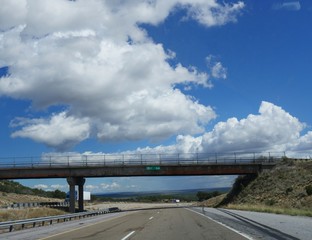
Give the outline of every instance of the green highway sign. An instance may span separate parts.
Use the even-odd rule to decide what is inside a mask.
[[[147,166],[146,169],[147,170],[155,171],[160,170],[160,166]]]

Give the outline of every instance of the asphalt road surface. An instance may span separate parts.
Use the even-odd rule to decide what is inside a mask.
[[[73,239],[90,239],[94,240],[98,239],[139,240],[159,239],[164,240],[186,239],[190,240],[209,239],[229,239],[233,240],[240,239],[263,239],[294,240],[300,239],[305,240],[310,240],[312,235],[311,222],[312,218],[304,217],[296,217],[281,215],[219,209],[203,208],[169,208],[165,209],[153,209],[107,214],[92,218],[79,220],[19,231],[0,235],[0,239],[13,240],[23,239],[24,240],[51,240],[64,239],[68,240]]]
[[[192,211],[181,208],[176,209],[166,209],[146,210],[140,211],[107,221],[101,222],[87,227],[83,227],[74,231],[70,231],[66,233],[59,234],[45,238],[45,240],[77,239],[92,240],[115,239],[121,240],[132,239],[139,240],[158,239],[162,240],[169,239],[192,239],[196,240],[205,239],[227,239],[236,240],[245,239],[243,236],[215,222]]]
[[[210,218],[219,223],[227,226],[245,234],[251,239],[282,240],[312,240],[312,217],[293,216],[277,214],[264,213],[244,211],[232,210],[209,208],[194,208],[194,210]]]

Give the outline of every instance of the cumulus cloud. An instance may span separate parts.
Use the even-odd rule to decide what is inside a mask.
[[[210,0],[211,4],[208,4],[204,1],[203,1],[192,4],[189,10],[189,17],[190,17],[196,20],[202,24],[209,27],[214,26],[223,25],[229,22],[235,22],[237,21],[237,17],[241,12],[241,11],[245,6],[244,2],[240,1],[236,3],[232,4],[228,4],[226,3],[223,5],[218,4],[217,1],[211,1]]]
[[[206,57],[207,66],[210,71],[211,76],[216,79],[226,79],[227,77],[227,70],[222,64],[220,61],[218,61],[216,57],[212,55],[208,55],[210,56]]]
[[[126,139],[157,139],[179,134],[197,134],[203,132],[206,124],[217,116],[210,106],[202,105],[195,99],[184,94],[174,87],[178,84],[196,84],[208,88],[212,87],[208,74],[198,71],[194,66],[186,67],[181,64],[170,65],[168,61],[176,56],[173,52],[168,51],[160,44],[154,43],[140,24],[161,24],[175,9],[184,8],[190,17],[207,26],[222,25],[235,20],[244,5],[241,1],[235,4],[221,4],[214,0],[208,1],[173,0],[169,1],[111,1],[91,0],[87,1],[47,0],[11,0],[1,2],[0,19],[0,67],[8,67],[8,75],[0,77],[0,96],[30,100],[33,108],[39,112],[49,110],[51,106],[62,106],[65,111],[54,112],[48,118],[44,113],[40,118],[26,119],[16,118],[12,127],[19,127],[11,136],[29,138],[60,150],[64,150],[89,137],[95,137],[102,141]],[[225,78],[223,65],[217,64],[213,71],[213,75]]]
[[[99,188],[99,186],[95,185],[86,185],[85,188],[86,189],[89,191],[93,192],[98,190]]]
[[[46,189],[49,187],[47,185],[43,184],[38,184],[33,186],[35,187],[33,188],[42,189]]]
[[[84,140],[89,137],[90,126],[87,119],[79,119],[72,116],[67,116],[66,112],[63,112],[57,115],[53,115],[50,119],[24,119],[17,119],[11,123],[11,127],[22,126],[21,130],[16,131],[12,135],[12,137],[25,137],[30,138],[38,142],[42,142],[51,147],[54,147],[60,150],[67,149],[79,142]]]
[[[233,117],[224,122],[220,122],[215,125],[212,130],[196,137],[189,135],[181,135],[177,136],[175,144],[165,146],[161,145],[154,147],[139,148],[133,151],[125,151],[117,154],[122,154],[129,155],[133,160],[132,154],[160,154],[183,153],[266,153],[270,152],[282,155],[286,152],[288,156],[306,157],[311,158],[312,154],[312,132],[310,131],[302,135],[301,134],[306,127],[306,125],[280,107],[268,102],[263,101],[260,106],[258,114],[249,114],[246,118],[240,119]],[[103,159],[103,153],[97,153],[88,152],[81,154],[76,153],[76,155],[86,156],[93,160]]]
[[[226,152],[250,152],[289,151],[287,152],[303,151],[303,150],[312,152],[312,136],[311,131],[302,136],[300,132],[305,128],[305,124],[300,122],[297,118],[288,113],[280,107],[268,102],[263,101],[260,106],[258,115],[250,114],[245,118],[240,120],[234,117],[229,119],[225,122],[218,122],[211,131],[207,132],[202,135],[195,137],[188,135],[179,135],[176,140],[176,144],[169,146],[159,146],[155,148],[146,148],[138,149],[138,152],[146,153],[155,152],[167,153],[170,152],[194,152],[212,153],[217,152],[221,153]]]
[[[117,183],[117,182],[114,182],[110,183],[104,183],[100,184],[100,185],[103,190],[107,190],[109,191],[119,189],[121,187],[120,184]]]

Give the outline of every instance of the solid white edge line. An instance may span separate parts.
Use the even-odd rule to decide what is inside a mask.
[[[131,235],[135,233],[135,231],[133,231],[131,232],[123,238],[120,240],[125,240],[131,236]]]
[[[237,230],[229,226],[228,226],[225,224],[213,219],[210,217],[194,210],[190,209],[187,208],[187,210],[191,211],[205,217],[214,222],[221,225],[226,228],[227,228],[232,231],[248,239],[249,240],[254,240],[254,238],[253,238],[248,235]]]

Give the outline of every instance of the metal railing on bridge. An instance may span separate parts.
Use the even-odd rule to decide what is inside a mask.
[[[103,155],[95,154],[82,154],[60,155],[53,154],[51,155],[43,155],[39,157],[20,157],[0,158],[0,168],[40,168],[73,167],[86,167],[109,166],[135,166],[142,165],[146,166],[151,165],[157,165],[161,166],[168,165],[192,165],[215,164],[232,164],[255,163],[259,164],[262,163],[272,163],[286,156],[284,152],[269,152],[267,153],[172,153],[150,154],[101,154]]]

